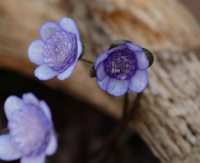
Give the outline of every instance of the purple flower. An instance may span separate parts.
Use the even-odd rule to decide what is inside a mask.
[[[41,26],[40,33],[41,39],[32,42],[29,47],[28,52],[29,59],[34,63],[38,65],[34,73],[37,78],[41,80],[47,80],[57,76],[58,79],[63,80],[67,78],[71,75],[77,64],[77,62],[82,52],[82,43],[80,37],[79,31],[77,26],[73,19],[69,18],[62,18],[58,24],[54,22],[50,21],[46,23]]]
[[[5,103],[4,107],[6,115],[8,120],[8,124],[9,134],[4,135],[0,135],[0,159],[8,161],[15,160],[21,158],[21,163],[44,163],[46,155],[50,155],[54,154],[57,148],[57,139],[54,132],[53,126],[50,109],[47,104],[43,101],[38,100],[32,93],[25,93],[21,99],[15,96],[8,97]]]
[[[123,95],[129,90],[135,93],[138,93],[143,91],[147,85],[148,81],[148,77],[147,68],[148,68],[150,64],[146,54],[143,48],[137,45],[132,43],[129,41],[121,41],[116,44],[112,44],[114,45],[108,50],[107,50],[98,56],[95,61],[94,68],[96,72],[97,82],[98,86],[105,91],[112,95],[117,96],[121,96]]]

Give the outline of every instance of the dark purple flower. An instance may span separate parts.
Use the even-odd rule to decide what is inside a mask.
[[[149,61],[142,47],[139,46],[130,42],[131,41],[123,41],[108,50],[107,50],[98,56],[95,61],[94,68],[96,72],[97,82],[98,86],[105,91],[112,95],[117,96],[121,96],[123,95],[129,90],[135,93],[138,93],[143,91],[147,85],[148,81],[148,75],[147,70],[149,66]]]
[[[9,134],[4,135],[0,135],[0,160],[4,160],[8,161],[15,160],[21,158],[21,163],[44,163],[46,155],[50,155],[54,154],[57,148],[57,139],[55,135],[52,120],[51,113],[49,108],[47,104],[43,101],[38,100],[32,93],[25,93],[21,99],[15,96],[9,96],[6,101],[4,107],[6,115],[8,120],[8,124]]]
[[[63,80],[67,78],[71,75],[77,64],[79,58],[82,52],[82,43],[80,37],[79,31],[77,26],[73,19],[69,18],[62,18],[58,24],[50,21],[46,23],[41,26],[40,33],[41,39],[32,42],[29,47],[28,52],[29,59],[35,64],[40,65],[36,69],[34,73],[37,78],[41,80],[47,80],[57,76],[58,79]]]

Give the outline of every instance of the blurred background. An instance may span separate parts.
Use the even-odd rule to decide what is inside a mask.
[[[120,114],[119,110],[108,113],[106,109],[112,104],[108,102],[109,97],[99,101],[95,99],[89,100],[90,96],[85,97],[80,92],[79,86],[71,84],[78,79],[82,82],[86,82],[89,78],[86,72],[88,67],[84,65],[78,69],[75,73],[81,73],[80,70],[85,73],[84,80],[75,75],[69,81],[59,82],[55,80],[48,82],[39,82],[33,75],[34,66],[27,59],[26,53],[28,45],[33,39],[37,39],[39,28],[43,21],[50,19],[56,20],[58,17],[67,15],[77,18],[80,27],[83,34],[83,38],[87,40],[91,44],[88,48],[89,53],[98,52],[109,45],[110,39],[108,35],[106,35],[102,29],[102,27],[92,23],[88,20],[95,19],[98,23],[99,19],[98,15],[94,15],[95,18],[92,18],[92,9],[97,9],[104,7],[108,10],[113,10],[111,6],[103,6],[100,2],[98,6],[92,6],[90,10],[86,13],[84,7],[88,7],[71,0],[60,1],[56,0],[38,0],[34,2],[29,0],[10,0],[6,1],[0,1],[0,77],[0,131],[3,131],[7,125],[7,121],[3,109],[5,99],[10,95],[15,95],[20,96],[25,92],[34,92],[38,98],[43,99],[48,103],[51,108],[59,142],[59,147],[55,155],[47,158],[47,163],[76,163],[104,140],[119,123],[116,119]],[[109,153],[104,153],[92,163],[160,163],[159,158],[155,156],[147,144],[142,140],[141,136],[129,129],[127,129],[120,139],[115,144],[112,148]],[[183,0],[179,2],[182,3],[188,8],[198,21],[200,20],[200,0]],[[86,29],[90,26],[95,29],[91,35]],[[97,97],[106,95],[99,91],[93,95]],[[88,91],[93,93],[96,89],[88,87]],[[81,15],[85,15],[86,20],[82,19]],[[140,41],[145,44],[149,41]],[[103,110],[104,107],[101,103],[107,104]],[[151,48],[157,50],[152,44]],[[87,21],[87,26],[82,22]],[[111,38],[117,38],[114,34]],[[99,34],[104,36],[98,38]],[[88,56],[94,58],[93,54]],[[81,4],[84,4],[84,0],[82,0]],[[121,0],[120,4],[123,4],[123,0]],[[120,105],[117,101],[116,106]],[[115,12],[113,19],[115,18]],[[20,162],[18,160],[14,162]],[[4,163],[2,160],[0,163]]]

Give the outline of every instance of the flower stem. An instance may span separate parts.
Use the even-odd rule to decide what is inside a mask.
[[[143,94],[138,94],[135,99],[131,108],[130,112],[128,112],[128,93],[126,93],[124,99],[124,105],[122,119],[120,123],[116,128],[108,137],[106,140],[99,148],[86,158],[84,163],[88,163],[93,160],[95,159],[95,157],[102,153],[117,141],[120,136],[122,135],[128,124],[133,115],[134,111],[134,109],[139,107],[141,96]]]
[[[86,62],[90,64],[93,64],[95,62],[90,60],[89,60],[85,58],[80,58],[79,60]]]

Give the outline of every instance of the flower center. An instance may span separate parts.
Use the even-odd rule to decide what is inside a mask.
[[[46,148],[50,138],[50,126],[48,120],[44,114],[43,111],[33,105],[28,105],[23,106],[20,110],[16,111],[13,115],[12,121],[9,122],[9,127],[13,142],[20,151],[26,156],[32,156],[37,155],[45,151]]]
[[[137,69],[137,61],[135,56],[134,53],[127,48],[123,49],[118,49],[108,54],[108,56],[104,62],[104,66],[106,73],[111,77],[120,80],[128,80],[133,76]]]
[[[60,31],[62,32],[57,32],[49,38],[47,39],[45,43],[43,57],[44,57],[44,61],[48,66],[57,71],[62,72],[64,71],[75,62],[77,55],[77,39],[75,35],[71,33],[66,33],[68,32]]]

